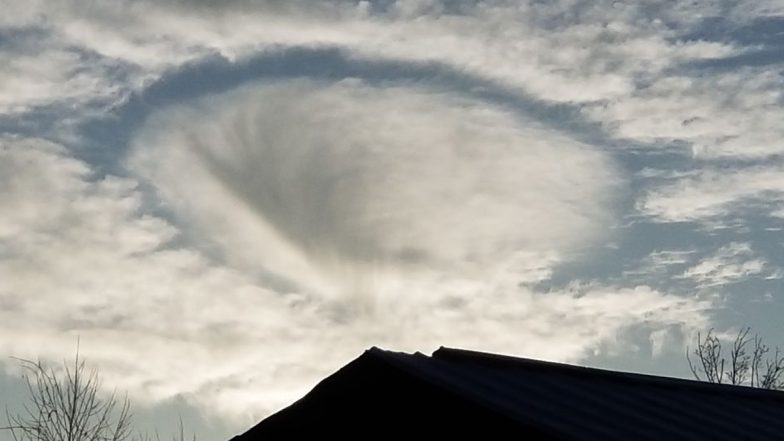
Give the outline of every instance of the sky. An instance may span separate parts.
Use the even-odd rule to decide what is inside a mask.
[[[24,395],[15,356],[56,363],[73,356],[78,339],[80,355],[101,372],[105,389],[126,390],[135,404],[140,426],[173,431],[178,414],[201,439],[226,439],[299,398],[323,378],[371,347],[429,353],[442,345],[622,370],[689,377],[684,352],[696,333],[713,328],[724,337],[749,324],[772,345],[784,345],[784,234],[784,4],[779,0],[622,1],[586,0],[321,0],[124,0],[0,0],[0,339],[0,405],[15,406]]]

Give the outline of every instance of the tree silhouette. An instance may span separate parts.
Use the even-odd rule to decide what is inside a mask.
[[[96,370],[87,370],[84,361],[79,359],[78,349],[73,364],[63,362],[63,370],[59,372],[53,368],[45,366],[41,361],[34,362],[30,360],[18,359],[25,371],[24,376],[29,394],[29,403],[25,404],[23,412],[14,414],[6,410],[8,426],[3,428],[10,431],[15,441],[126,441],[131,437],[132,419],[130,402],[126,397],[118,398],[115,393],[102,396],[100,379]]]
[[[710,329],[704,337],[699,332],[697,336],[696,345],[692,351],[687,347],[686,356],[690,369],[696,379],[713,383],[723,383],[735,385],[742,385],[766,389],[773,389],[784,390],[784,354],[777,346],[773,351],[756,332],[752,337],[750,327],[744,327],[739,330],[727,354],[722,354],[723,344],[720,338]],[[689,353],[697,358],[693,361]]]
[[[154,436],[144,433],[132,435],[133,425],[130,400],[125,395],[120,399],[115,391],[109,394],[102,393],[102,387],[98,371],[94,369],[88,370],[84,361],[80,359],[78,348],[72,365],[64,361],[60,371],[45,365],[40,361],[35,362],[17,358],[24,370],[24,377],[29,395],[29,402],[24,405],[22,412],[12,414],[6,409],[7,426],[0,429],[9,431],[15,441],[161,441],[157,431]],[[179,420],[179,433],[172,435],[172,441],[186,441],[183,421]],[[197,441],[194,433],[191,441]]]

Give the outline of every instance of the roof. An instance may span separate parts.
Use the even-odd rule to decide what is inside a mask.
[[[322,382],[300,401],[268,418],[234,440],[251,441],[273,433],[279,434],[317,430],[321,433],[351,437],[382,428],[389,433],[457,435],[471,433],[525,435],[525,439],[582,440],[784,440],[784,393],[775,391],[605,370],[442,347],[430,356],[386,351],[374,347]]]

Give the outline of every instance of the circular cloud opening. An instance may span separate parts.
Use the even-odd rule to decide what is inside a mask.
[[[136,143],[130,165],[158,189],[163,199],[210,241],[219,245],[228,262],[294,281],[298,286],[327,291],[326,286],[341,290],[370,274],[389,272],[458,274],[483,278],[525,255],[536,259],[571,252],[602,235],[617,178],[613,164],[605,155],[558,134],[550,133],[503,108],[418,87],[373,87],[355,79],[333,83],[300,80],[254,85],[153,114]]]

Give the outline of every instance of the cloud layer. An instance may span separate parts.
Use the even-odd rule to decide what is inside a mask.
[[[251,86],[220,96],[210,96],[191,106],[163,110],[140,135],[130,164],[150,181],[173,210],[220,245],[225,256],[242,260],[243,268],[260,267],[287,278],[303,282],[311,274],[317,287],[331,284],[323,276],[353,277],[343,272],[404,271],[411,278],[416,272],[447,271],[486,278],[499,267],[509,266],[521,252],[533,258],[534,269],[550,254],[575,252],[605,234],[619,177],[611,160],[588,147],[535,126],[504,110],[475,101],[415,87],[373,87],[354,80],[330,85],[306,80]]]
[[[181,396],[216,414],[253,420],[291,401],[322,377],[373,344],[401,350],[429,350],[445,344],[572,361],[596,349],[625,328],[645,323],[653,329],[685,323],[700,324],[707,304],[641,287],[614,287],[589,282],[543,293],[527,285],[547,278],[554,264],[601,236],[617,178],[611,161],[585,146],[522,121],[502,110],[416,88],[395,86],[376,88],[354,81],[331,84],[297,81],[256,86],[161,112],[141,131],[129,164],[156,189],[173,220],[152,214],[135,179],[98,175],[61,146],[37,139],[4,138],[3,145],[1,256],[2,352],[50,359],[68,356],[78,334],[84,354],[100,366],[108,384],[127,389],[142,401]]]
[[[81,335],[85,354],[103,367],[107,380],[153,402],[179,394],[220,415],[258,417],[286,403],[370,344],[424,352],[442,344],[573,361],[604,347],[630,326],[648,330],[659,354],[671,328],[707,326],[709,302],[598,274],[567,278],[567,264],[593,262],[603,242],[625,243],[625,230],[612,221],[626,216],[634,226],[695,224],[698,235],[717,225],[744,224],[753,208],[771,219],[781,216],[782,133],[781,4],[775,1],[640,2],[596,1],[242,1],[62,1],[33,0],[5,5],[0,22],[0,254],[0,352],[57,359],[69,355],[76,335]],[[651,237],[652,245],[627,266],[644,275],[634,280],[688,279],[705,291],[752,278],[775,277],[778,265],[749,237],[720,238],[705,249],[659,247]],[[261,77],[221,93],[208,95],[186,76],[220,57],[229,76],[291,50],[332,51],[359,77],[374,64],[395,67],[382,78],[341,78],[341,69],[315,63],[281,78]],[[155,94],[173,83],[198,98],[146,111]],[[104,143],[83,128],[103,124],[130,130],[130,146],[120,136]]]

